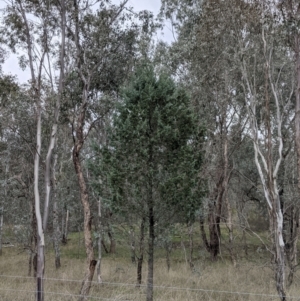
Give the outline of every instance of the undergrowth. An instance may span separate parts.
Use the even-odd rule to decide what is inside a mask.
[[[246,255],[243,244],[237,232],[234,248],[237,260],[237,267],[232,266],[226,244],[226,236],[222,240],[221,253],[217,262],[210,262],[208,254],[200,241],[200,233],[194,232],[194,253],[193,268],[190,268],[187,257],[189,253],[187,235],[177,236],[173,243],[173,249],[171,253],[171,267],[168,272],[165,257],[165,249],[157,247],[155,256],[154,285],[154,300],[175,301],[190,300],[217,301],[248,300],[252,301],[278,300],[274,280],[270,254],[265,249],[260,239],[248,235],[247,240],[248,255]],[[103,250],[102,269],[103,284],[97,284],[95,275],[89,300],[146,300],[145,289],[147,273],[147,258],[145,258],[143,270],[143,282],[140,288],[136,288],[136,265],[131,262],[129,249],[126,243],[126,238],[122,239],[121,233],[117,233],[117,245],[116,254],[106,254]],[[77,300],[82,278],[86,267],[84,246],[82,233],[71,233],[67,245],[61,246],[61,268],[56,270],[54,266],[54,255],[51,244],[46,248],[45,291],[45,301]],[[24,301],[35,300],[35,279],[28,276],[28,255],[21,245],[5,246],[0,261],[0,301]],[[294,283],[288,290],[288,294],[292,296],[299,296],[300,292],[298,275],[296,274]],[[268,237],[262,232],[261,236],[265,241]]]

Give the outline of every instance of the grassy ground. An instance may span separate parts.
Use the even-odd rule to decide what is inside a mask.
[[[195,233],[194,269],[190,269],[186,261],[188,250],[187,238],[183,231],[182,235],[174,240],[175,249],[172,253],[171,270],[167,270],[163,249],[157,249],[155,259],[154,291],[154,300],[176,301],[187,300],[219,301],[244,300],[258,301],[269,300],[279,300],[276,293],[272,270],[270,264],[270,256],[259,239],[254,236],[247,236],[249,250],[246,258],[241,239],[236,235],[235,249],[237,256],[237,267],[233,267],[229,258],[225,243],[223,244],[219,261],[212,263],[209,259],[208,255],[201,245],[199,233]],[[72,233],[68,245],[62,247],[62,267],[56,271],[54,267],[54,255],[50,245],[47,249],[46,262],[45,301],[76,300],[85,268],[85,258],[82,233]],[[122,241],[120,232],[118,235],[117,253],[113,255],[104,255],[102,269],[103,284],[99,285],[95,282],[92,287],[90,300],[145,300],[145,287],[135,288],[136,266],[130,262],[130,255],[124,239]],[[6,301],[15,300],[25,301],[34,300],[35,280],[27,276],[28,268],[28,255],[18,246],[4,248],[3,254],[0,258],[0,300]],[[288,291],[289,295],[300,296],[299,280],[296,274],[295,283]],[[145,260],[143,275],[143,284],[145,284],[147,269]],[[266,239],[266,235],[262,235],[262,239]],[[180,242],[184,242],[185,248]]]

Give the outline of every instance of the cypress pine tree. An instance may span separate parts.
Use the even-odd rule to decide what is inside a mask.
[[[197,176],[201,167],[201,143],[204,134],[190,107],[188,94],[182,89],[177,87],[172,78],[165,74],[156,75],[153,66],[145,65],[138,69],[127,87],[123,89],[121,102],[115,111],[113,127],[108,146],[98,151],[99,161],[92,164],[95,175],[104,174],[109,178],[109,184],[112,195],[112,205],[115,209],[124,214],[133,213],[141,217],[141,230],[144,229],[143,225],[147,220],[148,234],[148,264],[147,301],[153,300],[153,268],[154,240],[158,226],[165,227],[170,220],[172,216],[179,216],[186,221],[193,219],[196,211],[200,205],[202,193],[202,187]]]

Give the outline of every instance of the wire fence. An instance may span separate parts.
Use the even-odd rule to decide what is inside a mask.
[[[249,297],[254,297],[253,300],[279,300],[279,294],[271,294],[252,292],[221,290],[174,286],[154,285],[153,288],[155,292],[157,290],[162,291],[181,292],[185,294],[188,293],[193,293],[200,294],[194,300],[204,300],[203,296],[206,296],[206,300],[250,300]],[[109,301],[114,300],[119,301],[124,300],[128,301],[133,300],[144,300],[144,296],[141,293],[141,291],[136,290],[136,283],[106,282],[100,283],[93,281],[92,286],[99,288],[98,293],[100,295],[89,295],[88,300],[105,300]],[[23,294],[27,294],[26,297],[33,301],[36,292],[34,289],[8,288],[6,283],[0,280],[0,296],[1,296],[1,292]],[[121,291],[117,294],[113,291],[116,295],[108,297],[101,296],[101,288],[107,287],[112,286],[120,288],[133,288],[138,292],[129,294]],[[69,298],[69,300],[75,300],[81,295],[70,292],[66,292],[52,291],[45,289],[45,296],[53,296],[57,301],[57,297],[64,298],[62,300]],[[15,275],[0,275],[0,279],[8,279],[10,285],[15,285],[13,279],[26,280],[34,280],[34,277],[30,277]],[[83,280],[58,278],[44,278],[45,282],[58,282],[59,284],[66,283],[73,283],[77,284],[82,282]],[[300,296],[288,295],[290,296],[286,296],[286,300],[300,300]],[[159,295],[153,299],[156,301],[165,301],[166,299],[160,298]],[[145,288],[148,286],[142,283],[139,288]],[[0,297],[0,300],[14,300],[6,298]],[[240,299],[236,299],[237,295]],[[186,300],[193,300],[191,299],[183,299]],[[3,283],[5,287],[2,287]],[[25,297],[23,300],[27,300]],[[223,296],[227,295],[227,297]]]

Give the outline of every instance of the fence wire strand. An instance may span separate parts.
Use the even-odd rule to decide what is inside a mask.
[[[180,291],[201,292],[209,293],[226,294],[249,296],[262,297],[277,298],[280,296],[277,294],[266,294],[262,293],[242,292],[237,291],[217,290],[208,289],[200,288],[194,288],[186,287],[188,288],[173,286],[154,285],[153,288],[156,289],[160,289]],[[126,287],[136,287],[137,285],[133,283],[106,282],[99,283],[95,281],[92,281],[92,284],[101,285],[121,286]],[[78,283],[83,281],[81,280],[72,279],[54,278],[44,278],[45,281],[73,282]],[[24,276],[4,275],[0,275],[1,278],[29,279],[35,279],[35,277]],[[46,294],[52,294],[78,297],[81,295],[52,292],[45,291]],[[123,300],[119,299],[104,298],[92,295],[88,297],[101,300]],[[286,298],[296,300],[300,300],[300,296],[287,295]],[[4,289],[0,288],[0,290],[7,290],[23,292],[31,292],[35,293],[35,291],[20,290],[10,289]],[[146,284],[142,284],[138,286],[145,288],[148,286]]]

